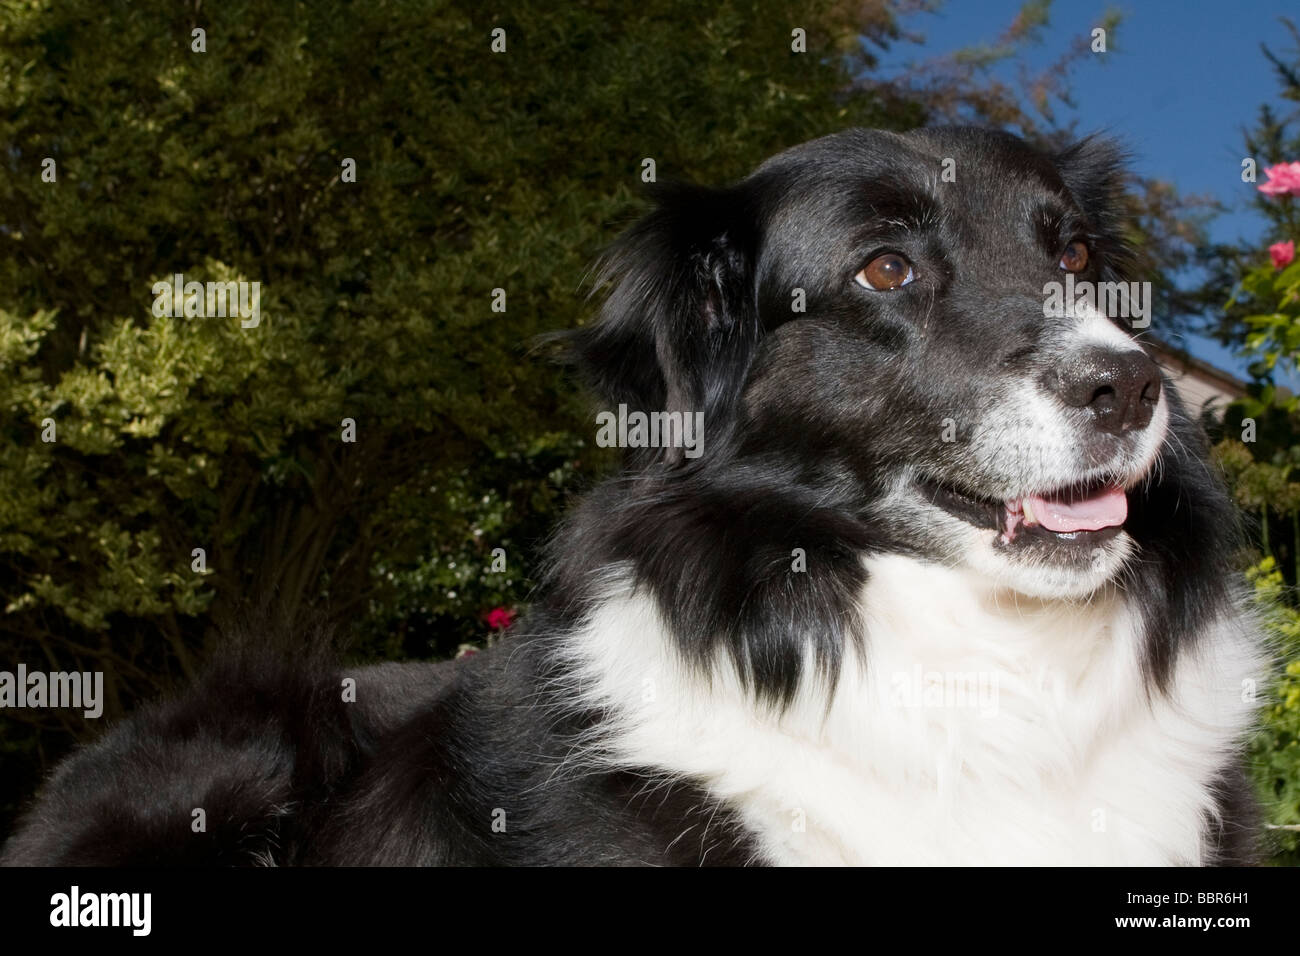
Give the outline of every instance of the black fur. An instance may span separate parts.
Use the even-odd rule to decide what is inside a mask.
[[[217,670],[180,702],[150,708],[65,761],[4,851],[5,864],[125,862],[492,864],[757,862],[755,840],[699,783],[655,773],[598,773],[568,761],[580,739],[600,732],[602,718],[569,700],[553,641],[577,625],[599,596],[601,569],[623,566],[654,595],[688,659],[706,671],[724,650],[759,698],[780,707],[800,685],[808,646],[819,669],[834,677],[848,642],[870,643],[853,616],[865,580],[862,556],[878,551],[936,558],[938,544],[880,517],[874,508],[903,469],[915,467],[970,494],[994,495],[973,477],[961,445],[939,446],[935,423],[970,407],[990,374],[1052,360],[1051,328],[1041,321],[1041,283],[1055,274],[1055,249],[1071,235],[1086,235],[1094,256],[1091,278],[1123,278],[1132,263],[1123,239],[1121,156],[1111,144],[1092,139],[1051,157],[1004,133],[949,128],[901,135],[854,129],[780,154],[739,184],[719,189],[680,184],[658,188],[655,209],[612,247],[597,272],[606,296],[599,321],[568,336],[570,355],[607,407],[705,413],[707,448],[696,460],[675,449],[631,449],[625,470],[582,501],[553,540],[545,586],[530,618],[492,651],[441,669],[390,666],[361,671],[357,705],[340,703],[338,669],[269,664],[252,656]],[[1146,669],[1155,694],[1165,686],[1179,652],[1225,604],[1237,531],[1234,509],[1207,464],[1200,430],[1178,403],[1160,467],[1130,497],[1129,531],[1141,547],[1123,582],[1146,611]],[[1224,821],[1211,830],[1220,862],[1250,859],[1249,788],[1235,767],[1220,777]],[[874,299],[855,289],[850,278],[875,249],[897,249],[925,267],[915,287]],[[956,157],[962,190],[933,187],[946,157]],[[208,833],[190,832],[195,807],[207,809]],[[788,574],[795,547],[806,553],[807,574]],[[791,312],[796,289],[806,296],[806,312]]]

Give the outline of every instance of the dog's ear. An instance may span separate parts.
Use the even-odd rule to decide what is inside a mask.
[[[567,335],[571,358],[604,401],[638,411],[704,412],[705,423],[724,415],[741,388],[758,334],[754,274],[757,239],[740,186],[720,189],[681,183],[664,183],[653,189],[654,209],[616,240],[597,262],[595,292],[606,296],[596,321]]]
[[[1079,141],[1054,155],[1053,160],[1064,185],[1106,244],[1108,265],[1118,274],[1128,273],[1132,263],[1132,255],[1126,235],[1125,225],[1129,214],[1125,194],[1128,177],[1127,167],[1128,155],[1120,145],[1111,139],[1094,135]]]

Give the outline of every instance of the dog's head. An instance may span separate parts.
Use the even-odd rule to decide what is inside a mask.
[[[1156,466],[1171,419],[1168,386],[1132,334],[1150,313],[1142,286],[1131,285],[1122,233],[1120,156],[1106,141],[1090,140],[1051,156],[1008,134],[957,127],[898,134],[854,129],[780,153],[734,187],[715,189],[678,185],[660,189],[657,208],[614,246],[602,276],[613,284],[600,321],[578,333],[577,352],[608,401],[644,411],[704,413],[704,459],[693,464],[672,448],[658,454],[662,469],[707,469],[713,460],[769,460],[850,495],[864,520],[927,557],[969,567],[1023,593],[1049,599],[1087,596],[1120,571],[1134,546],[1125,528],[1129,496]]]

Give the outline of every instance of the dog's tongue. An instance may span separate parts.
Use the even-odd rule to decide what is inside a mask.
[[[1025,500],[1029,505],[1034,517],[1043,527],[1055,532],[1095,531],[1104,528],[1122,525],[1127,517],[1127,500],[1124,490],[1117,486],[1107,486],[1088,497],[1049,497],[1027,496]]]

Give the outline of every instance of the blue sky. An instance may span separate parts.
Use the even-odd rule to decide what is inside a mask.
[[[1077,108],[1072,114],[1060,106],[1057,118],[1075,117],[1081,133],[1104,130],[1121,139],[1132,152],[1136,172],[1173,182],[1181,194],[1210,194],[1230,209],[1210,223],[1210,236],[1217,241],[1258,240],[1264,233],[1262,217],[1247,207],[1254,188],[1240,181],[1244,129],[1253,125],[1260,104],[1270,102],[1283,115],[1297,107],[1279,97],[1279,83],[1260,46],[1266,42],[1275,54],[1287,54],[1292,40],[1278,20],[1283,14],[1300,21],[1300,5],[1294,0],[1236,0],[1230,3],[1203,3],[1190,0],[1143,0],[1111,4],[1125,15],[1105,54],[1081,62],[1070,72],[1070,85]],[[882,57],[885,68],[982,42],[993,43],[1021,8],[1020,0],[949,0],[939,13],[915,15],[906,24],[926,35],[922,48],[904,44]],[[1101,1],[1056,0],[1041,44],[1029,52],[1030,66],[1050,64],[1077,35],[1090,33],[1109,4]],[[1244,377],[1245,362],[1211,341],[1195,338],[1182,342],[1194,354]],[[1003,74],[1004,79],[1015,79],[1014,69]],[[1152,330],[1162,335],[1156,316]]]

